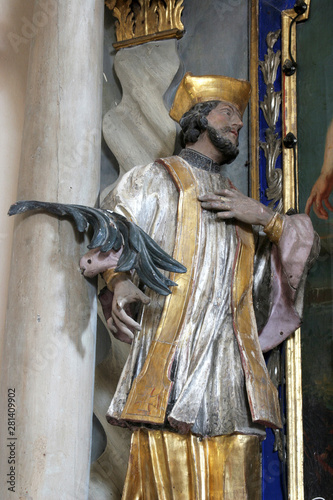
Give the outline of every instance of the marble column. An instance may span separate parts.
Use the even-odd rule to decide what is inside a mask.
[[[82,238],[78,236],[71,222],[42,214],[16,216],[5,335],[1,373],[0,459],[1,481],[1,499],[28,498],[36,500],[80,500],[88,497],[89,468],[92,413],[96,309],[95,288],[80,275],[78,263],[85,246]],[[54,0],[35,0],[32,21],[26,22],[18,36],[30,38],[31,44],[22,148],[18,187],[18,199],[35,199],[46,201],[96,205],[99,182],[103,22],[103,0],[87,0],[83,2],[58,2]]]
[[[1,89],[0,98],[0,198],[0,291],[0,360],[3,343],[10,268],[14,219],[7,216],[8,208],[16,199],[23,127],[28,64],[30,43],[29,39],[17,46],[15,37],[22,27],[22,18],[31,19],[33,3],[25,0],[0,0],[0,7],[2,28],[0,34],[1,57],[0,74],[0,85]]]

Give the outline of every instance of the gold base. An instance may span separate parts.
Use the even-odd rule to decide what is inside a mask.
[[[242,499],[261,500],[260,446],[258,436],[236,435],[201,438],[191,435],[181,435],[167,431],[152,431],[144,429],[139,429],[133,434],[128,468],[122,500],[194,500],[237,500]]]

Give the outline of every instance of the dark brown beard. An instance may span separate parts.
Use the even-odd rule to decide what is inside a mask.
[[[237,145],[235,145],[228,139],[222,136],[220,132],[216,129],[208,125],[206,130],[207,130],[209,138],[214,146],[218,149],[218,151],[222,153],[223,157],[221,164],[228,164],[232,162],[238,156],[239,152]],[[232,129],[226,128],[223,132],[228,132]]]

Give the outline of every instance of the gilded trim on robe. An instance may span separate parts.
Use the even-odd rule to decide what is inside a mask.
[[[232,289],[232,302],[234,330],[239,346],[242,363],[244,371],[248,398],[253,421],[271,427],[282,427],[277,391],[269,377],[259,341],[256,322],[254,314],[252,294],[253,284],[253,266],[255,249],[252,228],[239,222],[235,225],[238,239],[238,247],[236,253]]]
[[[201,207],[198,201],[198,192],[196,180],[179,158],[173,157],[159,161],[169,173],[179,193],[178,210],[177,216],[178,222],[173,257],[187,267],[187,272],[182,274],[171,274],[170,278],[178,285],[167,298],[165,302],[161,319],[143,367],[139,375],[134,381],[124,409],[120,418],[127,420],[158,424],[164,423],[168,400],[172,384],[168,376],[174,356],[177,340],[183,328],[188,304],[191,295],[195,273],[200,235]],[[188,234],[195,234],[196,238],[188,238]]]

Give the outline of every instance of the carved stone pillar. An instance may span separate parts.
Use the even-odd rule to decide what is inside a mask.
[[[45,214],[17,216],[14,233],[12,263],[1,379],[0,449],[1,499],[32,498],[36,500],[75,500],[88,498],[88,491],[93,389],[95,329],[96,314],[95,289],[79,273],[78,264],[83,248],[71,223]],[[32,38],[26,101],[26,108],[18,191],[18,199],[36,199],[55,202],[94,205],[97,199],[99,179],[103,26],[103,0],[88,0],[84,2],[58,2],[54,0],[35,0],[32,21],[24,32]]]
[[[22,27],[22,17],[29,20],[32,16],[32,4],[23,0],[16,0],[9,2],[5,0],[0,0],[2,27],[0,35],[0,44],[2,48],[2,61],[0,69],[0,79],[1,83],[0,104],[1,113],[0,118],[0,247],[1,258],[0,263],[0,360],[4,334],[11,256],[14,219],[7,216],[8,208],[12,202],[16,200],[19,167],[25,103],[25,96],[29,55],[30,40],[26,39],[18,46],[16,37]]]

